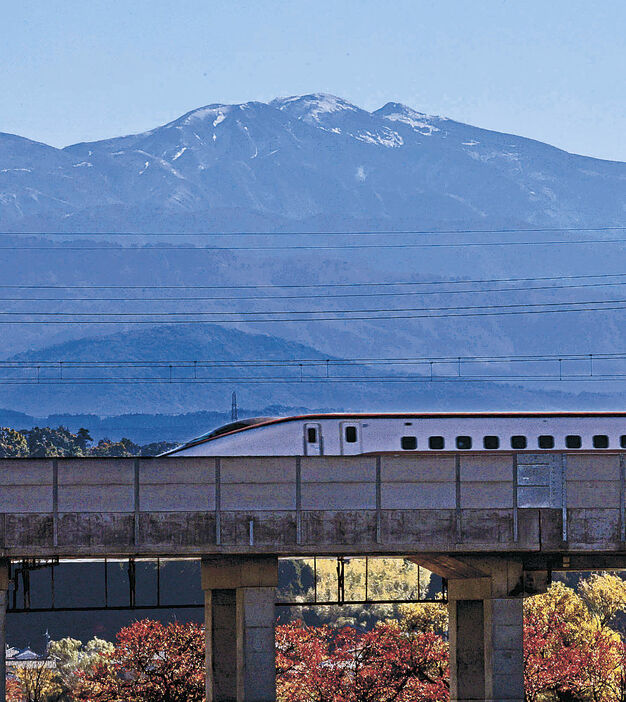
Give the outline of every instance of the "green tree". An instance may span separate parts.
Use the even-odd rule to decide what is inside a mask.
[[[123,438],[116,442],[106,438],[100,440],[97,445],[90,449],[89,455],[99,457],[124,457],[139,456],[141,452],[141,447],[127,438]]]
[[[28,443],[23,433],[10,428],[0,427],[0,458],[5,458],[24,457],[29,455]]]
[[[0,428],[0,458],[27,457],[80,457],[84,456],[109,457],[154,456],[175,447],[176,443],[166,442],[155,442],[141,446],[126,437],[116,441],[106,438],[100,440],[95,446],[91,445],[93,440],[89,430],[81,427],[75,434],[62,425],[57,428],[39,427],[17,431],[11,428]]]
[[[443,603],[430,603],[403,604],[399,608],[399,624],[403,630],[409,633],[433,633],[438,634],[447,639],[449,626],[447,605]]]
[[[35,427],[29,430],[22,430],[28,445],[28,455],[32,457],[58,457],[83,456],[84,452],[76,435],[71,432],[66,427],[60,426],[56,429],[46,427]]]
[[[178,445],[171,442],[163,441],[161,442],[157,442],[151,443],[141,446],[141,456],[156,456],[174,448]]]
[[[80,428],[76,435],[76,441],[79,446],[84,452],[87,451],[88,446],[93,440],[90,434],[88,429]]]
[[[368,563],[364,557],[345,559],[343,595],[346,602],[372,600],[372,604],[344,604],[340,606],[305,606],[286,608],[281,613],[280,622],[285,623],[299,617],[311,625],[327,623],[336,626],[354,626],[364,629],[371,629],[377,622],[401,619],[406,606],[399,603],[376,603],[375,600],[410,600],[425,597],[431,587],[432,574],[409,560],[400,558],[370,557]],[[317,558],[316,563],[311,559],[293,559],[290,586],[280,591],[283,599],[297,599],[304,603],[312,601],[316,592],[318,602],[336,602],[340,594],[336,558]]]

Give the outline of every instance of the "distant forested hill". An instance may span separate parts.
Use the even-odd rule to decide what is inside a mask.
[[[178,440],[192,436],[198,427],[220,423],[230,408],[232,390],[236,390],[240,407],[259,408],[261,414],[287,414],[311,410],[382,411],[412,411],[442,409],[575,408],[597,408],[619,403],[606,394],[588,392],[581,396],[558,389],[547,390],[489,382],[427,382],[427,368],[417,368],[418,376],[412,379],[405,367],[380,368],[363,362],[332,366],[326,378],[326,356],[316,349],[274,337],[215,326],[178,325],[153,327],[67,342],[11,357],[13,361],[41,363],[40,384],[1,385],[3,407],[46,418],[48,424],[67,423],[72,427],[84,426],[110,438],[126,436],[137,441]],[[1,369],[4,378],[34,378],[35,364],[23,370]],[[320,365],[300,369],[297,359],[318,360]],[[167,360],[188,361],[185,367],[177,367],[170,373]],[[80,362],[95,359],[105,367],[81,367]],[[8,414],[9,423],[20,428],[20,415]],[[121,360],[136,364],[132,367],[116,367]],[[145,361],[161,361],[158,367],[141,365]],[[219,359],[228,365],[211,365],[211,359]],[[210,362],[195,369],[193,360]],[[251,365],[241,363],[241,359],[258,360]],[[99,415],[117,417],[103,422]],[[47,382],[56,380],[62,372],[63,383]],[[144,378],[144,383],[132,382],[131,378]],[[82,376],[96,382],[79,382]],[[92,419],[80,415],[98,415]],[[151,419],[156,413],[164,417]],[[79,415],[73,419],[62,415]]]

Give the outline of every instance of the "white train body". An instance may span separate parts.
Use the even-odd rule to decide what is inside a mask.
[[[527,451],[532,453],[555,451],[618,451],[626,449],[626,412],[504,412],[500,413],[315,414],[281,418],[255,418],[229,424],[163,454],[169,456],[297,456],[326,455],[333,456],[390,453],[495,452]]]

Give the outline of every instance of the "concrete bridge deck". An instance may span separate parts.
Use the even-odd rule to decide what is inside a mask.
[[[451,628],[451,700],[457,700],[522,701],[522,597],[545,588],[551,568],[571,567],[591,569],[624,567],[626,552],[625,454],[618,452],[518,452],[491,454],[487,451],[369,456],[121,459],[12,459],[0,461],[0,561],[0,647],[2,651],[8,583],[8,561],[16,558],[195,555],[202,558],[207,638],[207,700],[265,702],[274,699],[273,636],[274,605],[278,555],[367,554],[403,555],[447,578]]]
[[[124,555],[207,555],[212,553],[294,555],[330,553],[433,553],[478,552],[558,553],[623,552],[626,534],[624,453],[517,453],[492,455],[477,453],[332,457],[107,459],[0,459],[0,556],[17,557]]]

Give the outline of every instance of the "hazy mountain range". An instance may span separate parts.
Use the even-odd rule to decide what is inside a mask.
[[[0,227],[5,230],[38,231],[225,231],[299,229],[327,230],[373,226],[392,229],[456,222],[597,226],[622,223],[625,205],[626,164],[573,155],[534,140],[486,130],[420,112],[392,101],[372,113],[331,95],[315,94],[235,105],[212,104],[190,112],[168,124],[143,133],[57,149],[13,135],[0,134]]]
[[[626,349],[623,296],[624,248],[621,232],[605,228],[623,225],[626,211],[626,164],[570,154],[542,143],[430,116],[392,102],[370,113],[339,98],[318,94],[243,105],[208,105],[145,133],[57,149],[12,135],[0,134],[0,358],[39,361],[118,359],[332,359],[522,354],[621,353]],[[518,388],[485,383],[360,383],[241,383],[236,373],[223,384],[22,386],[0,385],[0,407],[41,417],[53,413],[117,415],[129,412],[173,414],[198,411],[227,412],[232,388],[238,390],[241,405],[254,411],[277,405],[290,408],[389,409],[622,406],[620,383],[538,383]],[[585,312],[517,315],[516,304],[553,305],[576,301]],[[159,313],[145,324],[110,323],[98,313]],[[317,321],[268,321],[267,309],[323,318]],[[233,233],[225,237],[150,237],[165,232],[180,234],[206,232]],[[329,321],[343,310],[378,310],[343,321]],[[81,313],[69,325],[49,316],[52,312]],[[383,245],[388,248],[331,248],[353,243]],[[108,232],[137,232],[137,238],[101,236]],[[373,370],[357,362],[351,371],[366,376]],[[367,286],[379,282],[403,283],[381,290]],[[424,371],[397,367],[398,375]],[[399,234],[408,230],[435,231],[430,234]],[[565,372],[587,372],[566,363]],[[596,232],[571,231],[578,227],[599,228]],[[46,232],[67,232],[68,236],[45,236]],[[540,226],[557,231],[528,232]],[[621,309],[599,310],[606,303]]]
[[[236,389],[242,415],[298,413],[305,411],[362,411],[375,408],[382,411],[457,410],[545,408],[604,408],[612,399],[591,389],[582,398],[568,392],[568,388],[549,390],[484,382],[460,383],[443,381],[439,371],[430,383],[427,367],[381,367],[358,362],[344,365],[320,353],[317,349],[275,337],[208,325],[202,328],[183,325],[152,328],[72,341],[11,357],[11,362],[34,360],[32,367],[0,371],[4,378],[40,378],[40,384],[3,386],[1,407],[16,408],[38,417],[62,411],[78,417],[50,417],[44,421],[77,427],[86,425],[99,435],[103,432],[112,439],[124,434],[139,441],[182,440],[197,430],[198,422],[219,423],[227,419],[232,389]],[[188,414],[183,426],[175,420],[167,431],[162,428],[167,418],[129,416],[142,413],[167,415]],[[33,418],[0,411],[0,420],[25,427],[37,422]],[[102,423],[89,413],[108,416],[127,414],[113,423]],[[97,359],[99,367],[80,365]],[[255,363],[242,363],[240,359],[260,359]],[[123,383],[106,382],[121,376]],[[85,378],[95,381],[95,385],[80,381]],[[62,377],[66,385],[53,382]],[[187,413],[205,413],[195,418]],[[217,367],[211,359],[221,359]],[[123,360],[128,366],[115,365]],[[162,361],[156,366],[145,363]]]

